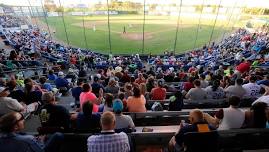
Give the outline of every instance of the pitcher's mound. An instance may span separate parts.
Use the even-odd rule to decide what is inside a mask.
[[[143,40],[143,33],[122,33],[121,36],[122,38],[132,40]],[[144,33],[144,38],[145,40],[153,38],[152,34],[150,33]]]

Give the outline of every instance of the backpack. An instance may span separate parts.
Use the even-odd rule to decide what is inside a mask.
[[[155,101],[151,108],[152,111],[163,111],[163,108],[161,104],[162,103],[156,102]]]

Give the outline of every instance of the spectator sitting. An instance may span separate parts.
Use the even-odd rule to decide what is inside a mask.
[[[218,126],[218,130],[227,130],[232,129],[241,128],[244,122],[245,118],[245,113],[241,110],[238,107],[240,102],[240,98],[236,96],[233,96],[229,98],[229,103],[230,107],[222,109],[221,109],[216,113],[215,117],[213,117],[207,114],[205,114],[205,118],[207,121],[208,122],[213,125]]]
[[[80,68],[79,72],[78,77],[82,78],[87,76],[87,72],[83,69],[85,68]]]
[[[105,88],[105,92],[108,93],[110,93],[114,95],[118,94],[119,90],[119,86],[118,88],[117,83],[114,79],[112,79],[108,82],[108,86]]]
[[[224,90],[226,93],[226,97],[236,96],[242,99],[245,94],[246,94],[246,90],[242,87],[243,81],[243,79],[239,78],[240,79],[236,79],[235,85],[230,86]]]
[[[200,87],[200,82],[199,80],[195,80],[194,83],[195,88],[191,88],[188,92],[185,97],[188,99],[195,101],[199,101],[200,100],[205,99],[207,98],[207,94],[206,91],[201,88]]]
[[[148,78],[147,81],[146,85],[147,89],[147,92],[151,92],[152,90],[155,86],[154,77],[152,77],[152,76]]]
[[[39,89],[39,87],[37,91],[34,85],[34,82],[30,79],[28,78],[24,80],[25,88],[23,99],[23,101],[26,105],[37,102],[42,102],[41,97],[42,97],[42,93]]]
[[[120,82],[125,83],[129,83],[131,78],[128,74],[128,72],[129,71],[125,70],[122,77],[120,78]]]
[[[87,131],[94,132],[98,131],[101,127],[100,126],[100,121],[101,115],[98,113],[92,113],[93,108],[93,104],[90,102],[85,102],[82,107],[82,112],[80,112],[76,115],[71,117],[74,117],[71,119],[75,119],[76,121],[76,127],[77,131],[81,132]]]
[[[245,98],[250,99],[257,99],[260,95],[261,85],[260,87],[257,83],[256,85],[257,77],[253,75],[252,75],[249,80],[249,83],[243,85],[243,87],[246,91],[246,94],[244,96]]]
[[[183,100],[183,96],[181,92],[179,91],[177,91],[173,97],[172,95],[169,99],[169,111],[181,111],[181,109],[182,109],[184,105]]]
[[[146,79],[144,78],[142,73],[140,73],[139,72],[138,77],[139,78],[135,79],[135,83],[139,84],[144,83],[146,83]]]
[[[7,86],[9,89],[10,94],[7,96],[17,100],[19,102],[23,102],[23,100],[24,92],[22,90],[18,89],[17,90],[17,85],[16,80],[12,80],[8,82],[7,85]]]
[[[250,110],[245,112],[245,117],[244,128],[265,128],[268,120],[267,115],[268,115],[267,110],[267,104],[263,102],[255,102],[257,103],[253,104]]]
[[[100,75],[98,74],[93,77],[93,81],[94,81],[91,86],[92,88],[92,93],[93,93],[97,96],[99,96],[99,93],[100,89],[104,90],[104,88],[102,84],[100,82]]]
[[[124,89],[125,93],[124,94],[126,99],[128,99],[128,97],[133,95],[133,91],[132,90],[133,88],[131,84],[129,83],[125,83]]]
[[[24,134],[18,133],[21,132],[24,128],[24,116],[20,113],[16,112],[12,112],[5,115],[0,118],[0,128],[2,133],[0,137],[0,151],[3,152],[16,152],[20,151],[35,152],[44,152],[42,151],[51,152],[58,152],[60,149],[61,145],[63,141],[63,135],[60,133],[56,133],[49,136],[46,141],[43,135],[43,138],[35,137],[31,135]],[[17,148],[19,147],[20,149]]]
[[[123,115],[122,112],[124,107],[122,101],[119,99],[115,99],[113,102],[113,110],[115,114],[116,118],[116,122],[115,129],[127,129],[129,128],[134,129],[135,127],[134,123],[132,119],[129,115]]]
[[[130,151],[130,147],[128,137],[125,133],[121,132],[122,133],[115,133],[114,131],[115,127],[115,123],[116,119],[114,114],[111,112],[106,112],[102,114],[101,118],[101,122],[102,130],[100,135],[92,135],[88,138],[87,143],[88,148],[88,152],[101,152],[99,151],[106,152],[128,152]]]
[[[157,85],[157,87],[153,88],[151,92],[151,97],[152,95],[151,99],[154,100],[164,100],[166,97],[166,90],[167,89],[163,88],[163,85],[164,81],[162,80],[158,80]]]
[[[265,90],[265,93],[262,95],[264,96],[262,96],[252,103],[252,105],[253,105],[258,102],[263,102],[267,104],[269,107],[269,86],[263,86]]]
[[[74,83],[78,76],[76,75],[74,70],[71,68],[70,69],[69,67],[68,72],[65,78],[68,80],[71,79],[71,82]]]
[[[47,78],[43,76],[43,77],[40,78],[39,81],[41,84],[41,89],[45,90],[46,91],[52,91],[52,87],[50,83],[46,83],[47,79]]]
[[[198,109],[195,109],[190,112],[189,117],[190,124],[185,124],[181,123],[180,126],[181,126],[180,129],[175,136],[173,136],[169,143],[169,147],[171,151],[173,148],[174,150],[175,146],[179,146],[179,149],[183,148],[184,140],[184,134],[190,132],[210,132],[211,130],[215,130],[215,128],[209,125],[204,119],[203,112]]]
[[[265,76],[263,80],[261,80],[257,81],[258,86],[259,85],[263,84],[264,85],[269,86],[269,74]]]
[[[22,112],[26,109],[15,99],[11,99],[13,98],[9,97],[8,98],[9,92],[8,88],[0,87],[0,116],[1,116],[10,112]]]
[[[146,112],[146,106],[145,108],[146,101],[144,96],[142,95],[141,94],[139,87],[135,86],[133,89],[133,96],[129,96],[127,100],[127,107],[129,112]]]
[[[64,73],[60,71],[58,74],[58,77],[55,81],[56,88],[60,90],[61,91],[59,92],[64,94],[68,92],[69,88],[69,84],[68,80],[64,78]]]
[[[202,74],[200,75],[200,79],[199,79],[201,83],[201,88],[205,88],[208,87],[209,84],[208,81],[205,80],[205,76],[206,75]]]
[[[220,83],[219,80],[214,80],[212,86],[208,86],[205,90],[207,93],[207,98],[212,99],[221,99],[225,97],[225,95],[224,91],[222,87],[220,87]]]
[[[82,87],[83,83],[82,80],[78,79],[80,80],[77,80],[77,87],[73,88],[72,88],[71,92],[72,90],[72,95],[75,99],[75,103],[78,109],[80,106],[80,95],[82,91]]]
[[[111,93],[107,93],[105,98],[104,109],[103,107],[103,112],[109,111],[113,112],[113,110],[112,103],[114,98],[112,94]]]
[[[245,61],[243,59],[242,63],[239,64],[236,68],[237,71],[241,73],[239,74],[242,74],[249,71],[250,69],[251,64],[249,60]],[[235,73],[237,73],[236,71]]]
[[[48,79],[52,81],[55,81],[57,79],[57,75],[53,73],[55,72],[52,70],[50,70],[48,75]]]
[[[193,80],[194,82],[193,77],[189,77],[188,82],[185,82],[183,87],[184,91],[188,92],[191,88],[194,88],[193,82]]]
[[[103,91],[101,88],[99,94],[99,98],[96,97],[94,93],[91,92],[91,86],[89,84],[85,83],[82,87],[82,91],[79,98],[80,98],[80,109],[82,110],[83,107],[81,106],[86,102],[91,102],[93,105],[93,110],[91,111],[95,112],[98,112],[98,106],[101,102],[103,97]]]
[[[53,129],[55,126],[56,130],[61,129],[63,128],[65,131],[69,130],[70,126],[70,116],[69,112],[65,107],[58,105],[56,105],[55,98],[55,96],[50,92],[45,92],[42,97],[43,102],[45,103],[43,107],[42,105],[39,115],[41,121],[42,127],[48,128],[52,127]]]
[[[121,92],[121,93],[118,94],[118,98],[122,101],[124,109],[123,107],[123,110],[125,112],[127,112],[128,111],[127,106],[127,100],[124,95],[125,94]]]

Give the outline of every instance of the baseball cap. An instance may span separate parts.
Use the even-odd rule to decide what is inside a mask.
[[[119,99],[115,99],[113,103],[113,111],[116,112],[121,112],[123,109],[123,104],[121,100]]]
[[[4,91],[6,88],[4,87],[0,87],[0,93]]]
[[[64,74],[61,70],[58,74],[58,76],[63,76]]]

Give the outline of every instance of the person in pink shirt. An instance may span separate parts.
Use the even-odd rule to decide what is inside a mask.
[[[99,92],[99,97],[97,98],[94,93],[91,92],[91,86],[87,83],[83,85],[81,94],[80,95],[80,109],[82,109],[82,105],[86,102],[91,102],[93,104],[93,108],[92,112],[98,112],[99,106],[98,106],[101,102],[103,95],[103,91],[101,88]]]

